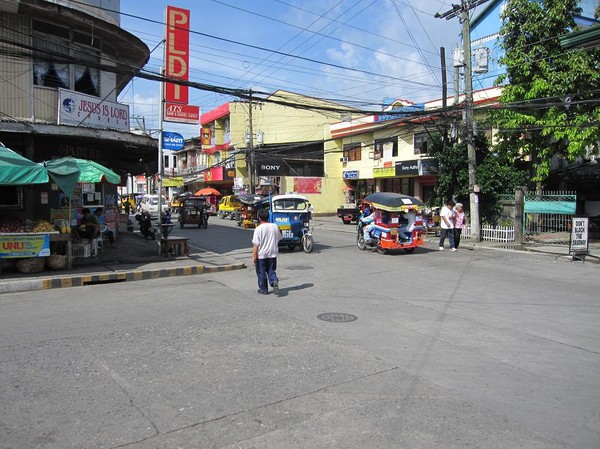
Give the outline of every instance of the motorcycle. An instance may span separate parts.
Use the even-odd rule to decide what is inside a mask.
[[[136,214],[135,218],[139,225],[140,232],[145,240],[149,237],[153,240],[157,239],[156,238],[156,229],[153,227],[150,214],[147,212],[143,212],[140,214]]]

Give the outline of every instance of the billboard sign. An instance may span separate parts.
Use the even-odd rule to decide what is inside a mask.
[[[200,116],[199,106],[183,105],[184,104],[165,103],[164,121],[191,124],[199,124]]]
[[[165,72],[166,77],[187,81],[189,80],[189,41],[190,19],[190,11],[185,9],[178,8],[171,6],[167,6],[166,16],[166,27]],[[174,103],[187,104],[189,99],[188,92],[188,86],[184,86],[172,83],[166,83],[165,88],[165,101]]]
[[[129,131],[129,107],[125,105],[101,99],[101,98],[64,89],[59,89],[58,102],[58,125],[80,126],[99,129],[110,129],[124,131]]]
[[[162,134],[162,150],[171,150],[175,151],[183,149],[185,141],[184,137],[179,133],[163,131]]]

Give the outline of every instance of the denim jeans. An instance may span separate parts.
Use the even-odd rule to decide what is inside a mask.
[[[258,287],[263,291],[267,292],[269,283],[272,286],[275,281],[278,281],[278,278],[276,274],[277,262],[277,258],[266,258],[264,259],[257,259],[255,266],[258,279]]]
[[[446,229],[442,228],[440,232],[440,236],[439,247],[443,247],[446,236],[448,237],[448,241],[450,249],[455,247],[454,236],[454,229]]]

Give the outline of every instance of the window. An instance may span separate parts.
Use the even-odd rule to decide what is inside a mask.
[[[394,157],[398,157],[398,142],[397,138],[392,138],[390,139],[383,139],[375,140],[374,145],[374,159],[378,159],[383,158],[384,160],[388,160]]]
[[[428,133],[414,133],[414,155],[426,155],[431,144],[431,138]]]
[[[33,57],[33,84],[37,86],[68,89],[94,96],[100,96],[100,70],[94,67],[100,62],[99,52],[93,47],[99,47],[101,42],[97,39],[93,39],[81,33],[74,32],[72,38],[70,29],[37,21],[33,21],[34,32],[33,39],[34,52]],[[74,40],[86,43],[86,46],[70,44]],[[71,64],[63,61],[74,58],[79,63]]]
[[[348,161],[357,161],[361,160],[362,145],[359,141],[358,143],[347,144],[343,146],[343,157],[348,158]]]

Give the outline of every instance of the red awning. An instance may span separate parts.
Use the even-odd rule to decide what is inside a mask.
[[[201,115],[200,120],[200,124],[203,125],[212,122],[229,114],[229,102],[228,102],[206,113]]]

